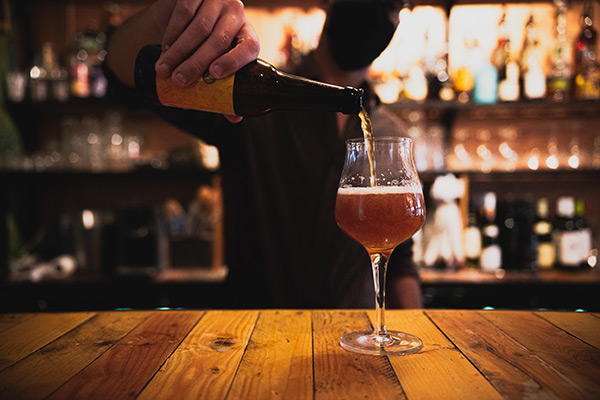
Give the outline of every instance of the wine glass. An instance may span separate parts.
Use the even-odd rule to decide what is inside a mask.
[[[359,331],[344,334],[340,339],[340,343],[343,348],[355,352],[374,355],[395,354],[409,354],[422,348],[422,341],[414,335],[402,332],[387,330],[385,324],[385,292],[386,272],[388,261],[395,247],[413,235],[421,226],[425,219],[425,208],[422,190],[413,158],[412,142],[410,138],[392,137],[378,137],[371,139],[351,139],[346,141],[346,156],[337,194],[335,210],[335,218],[342,231],[366,248],[371,260],[376,298],[376,325],[373,331]]]

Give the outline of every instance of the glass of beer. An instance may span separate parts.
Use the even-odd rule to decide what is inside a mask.
[[[342,231],[365,247],[370,257],[373,271],[376,306],[376,325],[373,331],[359,331],[344,334],[340,339],[341,346],[345,349],[359,353],[375,355],[406,354],[418,351],[422,346],[422,340],[411,334],[386,329],[385,320],[385,288],[387,263],[395,247],[412,236],[425,221],[425,208],[422,189],[414,163],[411,139],[398,137],[377,137],[372,139],[351,139],[346,141],[346,156],[337,194],[335,210],[335,218]]]

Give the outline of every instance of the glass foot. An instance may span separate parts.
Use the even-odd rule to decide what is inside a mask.
[[[423,345],[422,340],[412,334],[396,331],[388,331],[386,335],[376,335],[371,331],[358,331],[345,334],[340,338],[340,345],[346,350],[362,354],[377,355],[401,355],[413,353],[421,349]]]

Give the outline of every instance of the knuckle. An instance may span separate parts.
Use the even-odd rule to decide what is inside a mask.
[[[196,11],[191,5],[186,3],[184,4],[179,3],[175,11],[174,12],[179,18],[184,19],[187,21],[191,20],[194,16]]]
[[[220,50],[224,50],[229,48],[230,47],[233,40],[232,36],[229,32],[225,31],[220,31],[215,38],[216,42],[217,45]]]
[[[228,7],[228,11],[234,12],[239,14],[243,14],[244,10],[244,5],[242,1],[240,0],[237,0],[230,2],[227,7]]]
[[[260,45],[259,41],[253,38],[245,40],[245,44],[249,52],[254,54],[258,54],[260,51]]]
[[[195,35],[201,36],[205,37],[208,36],[212,29],[212,24],[211,22],[208,18],[204,17],[198,17],[194,22],[193,27],[193,31]]]

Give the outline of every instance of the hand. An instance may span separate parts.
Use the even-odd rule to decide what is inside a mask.
[[[257,58],[260,48],[257,35],[245,16],[243,3],[239,0],[159,0],[154,6],[155,21],[164,32],[162,42],[163,53],[156,64],[156,71],[159,76],[166,77],[170,76],[176,85],[184,87],[197,80],[208,70],[212,77],[221,78],[232,74],[251,61]],[[233,122],[240,121],[238,117],[227,118]]]

